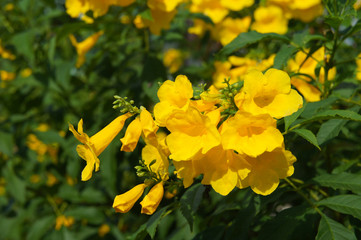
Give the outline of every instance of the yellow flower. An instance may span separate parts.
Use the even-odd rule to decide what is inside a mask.
[[[261,71],[255,70],[250,71],[245,77],[244,82],[244,86],[241,92],[236,95],[235,102],[239,109],[242,109],[255,115],[267,113],[276,118],[281,118],[290,115],[298,110],[302,105],[303,101],[301,96],[295,90],[291,89],[290,79],[287,73],[283,71],[271,68],[263,75]]]
[[[166,12],[170,12],[174,10],[178,5],[179,4],[185,0],[171,0],[173,1],[165,0],[148,0],[147,3],[147,4],[150,9],[154,9]]]
[[[255,193],[263,195],[268,195],[272,193],[277,187],[279,183],[279,179],[283,179],[287,177],[292,175],[294,171],[293,164],[296,160],[290,151],[288,151],[283,148],[278,148],[271,152],[266,152],[256,158],[252,158],[246,155],[245,158],[251,166],[251,170],[246,179],[239,183],[242,184],[241,188],[245,187],[249,185]]]
[[[4,8],[5,11],[10,11],[14,10],[14,4],[13,3],[9,3],[5,5]]]
[[[198,36],[203,36],[203,35],[207,30],[211,30],[213,27],[212,25],[207,23],[200,19],[194,19],[193,22],[193,26],[188,29],[188,31],[190,34],[194,34]]]
[[[219,61],[215,61],[214,63],[215,71],[212,76],[213,81],[213,85],[218,89],[220,89],[226,87],[227,85],[228,84],[224,83],[224,80],[230,78],[231,76],[231,67],[232,67],[231,63],[227,61],[223,62]],[[232,84],[236,82],[236,79],[233,79],[231,78],[230,84]]]
[[[40,182],[41,178],[40,175],[36,174],[32,174],[34,175],[31,175],[30,180],[30,182],[35,184]]]
[[[159,183],[152,187],[148,193],[140,203],[142,206],[141,213],[148,214],[146,215],[151,215],[155,212],[161,201],[163,197],[164,191],[163,182],[159,182]]]
[[[20,74],[22,76],[20,77],[26,78],[30,76],[32,74],[32,70],[30,68],[26,68],[22,70]]]
[[[296,77],[292,77],[291,79],[291,83],[302,95],[308,102],[315,102],[320,101],[321,97],[321,93],[318,88],[317,88],[309,83],[308,82]]]
[[[146,27],[144,20],[140,15],[137,15],[133,21],[133,24],[137,27],[135,28],[141,29]]]
[[[234,18],[228,17],[224,19],[224,20],[217,24],[212,33],[213,38],[219,41],[220,41],[223,46],[227,45],[229,43],[241,33],[243,32],[247,32],[251,22],[251,17],[248,16],[244,18]]]
[[[254,0],[241,0],[243,1],[237,0],[220,0],[221,5],[233,11],[239,11],[247,7],[249,7],[253,5],[254,4]]]
[[[218,23],[222,21],[224,17],[228,14],[229,10],[224,6],[220,3],[222,2],[218,0],[193,0],[191,1],[190,10],[191,12],[200,13],[202,13],[207,16],[211,18],[211,19],[214,23]]]
[[[50,187],[54,185],[58,182],[58,180],[55,175],[51,173],[47,173],[46,176],[47,174],[47,178],[46,185]]]
[[[168,68],[170,73],[174,73],[177,72],[182,65],[183,63],[183,55],[180,50],[174,49],[175,48],[170,48],[164,53],[163,64]]]
[[[119,140],[123,143],[122,144],[121,151],[128,152],[133,152],[139,140],[142,130],[140,121],[138,117],[131,122],[127,128],[126,132],[124,137]]]
[[[145,164],[164,181],[168,179],[168,174],[169,160],[168,162],[169,151],[167,147],[165,149],[162,142],[163,140],[163,136],[159,136],[156,143],[154,144],[147,143],[145,147],[143,147],[142,152],[142,160],[143,158]],[[150,163],[154,161],[155,159],[155,161],[151,166]],[[158,134],[161,135],[163,134]]]
[[[146,19],[141,19],[143,20],[139,23],[140,29],[142,25],[141,23],[143,23],[145,27],[149,27],[149,28],[151,32],[152,33],[156,35],[160,35],[162,29],[166,30],[170,28],[170,23],[176,14],[178,10],[169,11],[171,12],[162,11],[158,9],[151,9],[152,20]]]
[[[128,6],[135,2],[137,0],[113,0],[113,5],[124,7]]]
[[[99,227],[98,231],[98,235],[103,238],[103,237],[109,233],[110,232],[110,228],[108,224],[103,224]]]
[[[145,184],[140,184],[134,187],[130,190],[120,195],[117,195],[114,200],[113,207],[114,208],[116,212],[125,213],[129,211],[134,205],[135,203],[142,195],[146,186]]]
[[[289,64],[288,65],[291,71],[296,72],[297,72],[309,75],[315,79],[322,83],[324,82],[325,74],[324,69],[325,68],[321,67],[318,78],[317,77],[315,73],[315,69],[316,69],[318,65],[324,61],[325,57],[327,58],[330,56],[325,55],[325,48],[321,47],[310,56],[308,57],[309,50],[304,51],[306,52],[301,51],[297,52],[297,53],[294,60],[290,60]],[[328,71],[328,80],[333,80],[336,74],[336,68],[334,67]],[[310,81],[310,79],[306,77],[300,76],[295,76],[298,78],[302,79],[306,81]]]
[[[70,216],[69,217],[63,216],[65,215],[61,215],[57,217],[56,220],[55,228],[56,230],[60,230],[62,226],[69,227],[74,224],[74,218]]]
[[[129,125],[126,131],[125,136],[121,139],[120,140],[122,143],[121,151],[130,152],[134,151],[135,148],[137,144],[142,133],[143,131],[143,135],[146,141],[151,142],[156,142],[156,133],[159,127],[155,124],[154,120],[150,113],[144,108],[143,108],[141,112],[139,117],[135,118]]]
[[[238,182],[245,179],[250,171],[250,165],[241,155],[236,153],[232,150],[224,150],[221,144],[208,152],[198,160],[195,160],[194,163],[199,173],[203,174],[202,184],[211,185],[214,190],[218,193],[224,196],[229,194],[237,185]]]
[[[353,8],[357,10],[361,8],[361,0],[357,0],[354,4],[353,7],[355,7]]]
[[[0,40],[0,56],[5,59],[13,60],[16,59],[16,56],[14,55],[9,51],[2,47],[1,38]]]
[[[267,4],[270,5],[276,5],[282,8],[284,10],[286,18],[294,18],[299,19],[304,22],[309,22],[311,21],[318,16],[321,16],[323,12],[322,0],[267,0]]]
[[[124,122],[133,114],[127,113],[118,117],[96,134],[89,138],[87,134],[83,132],[83,120],[81,119],[78,124],[78,132],[74,129],[73,125],[69,124],[69,129],[74,135],[83,145],[78,145],[77,148],[78,155],[85,160],[87,164],[82,173],[82,181],[86,181],[90,179],[95,166],[95,171],[99,171],[99,161],[98,157],[116,136],[124,126]]]
[[[283,12],[281,8],[274,6],[271,6],[267,7],[260,7],[256,9],[254,13],[255,21],[252,25],[252,29],[257,31],[261,33],[268,33],[272,32],[281,34],[285,34],[287,32],[288,26],[288,21],[285,17]]]
[[[356,59],[356,63],[357,67],[356,72],[356,78],[357,80],[361,80],[361,54],[359,54]]]
[[[173,113],[168,120],[166,126],[171,133],[167,136],[166,141],[171,153],[170,158],[176,161],[189,160],[199,152],[204,154],[214,147],[220,144],[220,136],[216,126],[218,122],[213,121],[216,117],[201,114],[195,107],[190,107],[185,111],[178,111]],[[219,111],[218,113],[218,118],[219,120]]]
[[[41,162],[44,160],[44,157],[46,153],[48,150],[48,146],[37,138],[35,134],[30,134],[27,136],[27,140],[26,143],[28,147],[28,148],[36,152],[38,156],[37,157],[38,161]]]
[[[76,67],[78,68],[85,63],[85,56],[88,51],[95,45],[98,39],[103,33],[103,31],[100,31],[90,36],[81,42],[77,42],[76,38],[72,35],[69,36],[70,39],[72,44],[76,49],[78,56],[77,62],[76,63]]]
[[[257,115],[253,115],[246,112],[238,111],[235,116],[229,119],[223,123],[221,133],[224,149],[234,150],[241,154],[245,154],[254,157],[258,156],[266,151],[270,152],[277,148],[282,146],[283,142],[283,136],[280,131],[276,127],[276,120],[267,114]]]
[[[174,111],[179,110],[185,110],[189,107],[190,100],[193,96],[193,90],[192,85],[186,76],[182,75],[176,77],[175,82],[168,80],[162,84],[157,93],[160,102],[155,105],[154,110],[154,114],[156,122],[159,126],[165,126],[166,123],[169,117]]]

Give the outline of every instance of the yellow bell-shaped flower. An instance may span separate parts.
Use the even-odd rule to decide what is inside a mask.
[[[88,163],[82,172],[82,181],[86,181],[90,179],[95,165],[95,171],[99,171],[99,161],[98,157],[122,129],[126,120],[133,114],[127,113],[118,117],[96,134],[89,138],[87,134],[83,132],[83,120],[81,119],[78,124],[78,131],[75,130],[73,125],[69,124],[69,129],[80,142],[85,145],[78,145],[76,150],[77,150],[79,156],[85,160]]]
[[[142,184],[140,184],[134,187],[130,190],[120,195],[117,195],[114,200],[113,207],[114,208],[116,212],[125,213],[129,211],[134,205],[135,203],[142,195],[146,186],[144,183]]]
[[[142,205],[141,213],[148,214],[146,215],[151,215],[155,212],[161,201],[163,197],[164,191],[163,182],[159,182],[159,183],[152,187],[148,194],[146,195],[140,204]]]

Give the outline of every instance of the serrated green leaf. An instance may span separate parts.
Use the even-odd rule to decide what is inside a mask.
[[[180,200],[180,209],[182,214],[186,219],[189,224],[191,230],[192,232],[193,226],[193,221],[194,215],[200,204],[202,199],[205,188],[202,184],[196,184],[187,190],[183,195]]]
[[[304,124],[309,123],[315,121],[333,119],[344,119],[356,121],[361,121],[361,115],[353,111],[349,110],[328,110],[318,113],[309,119],[302,121],[301,124]]]
[[[321,111],[330,107],[337,99],[336,97],[329,97],[329,98],[316,102],[307,103],[307,105],[302,114],[301,113],[301,117],[307,119],[312,117],[317,113],[320,111]]]
[[[342,173],[338,174],[325,174],[312,179],[321,185],[322,186],[331,187],[335,189],[339,189],[348,190],[356,192],[361,192],[361,175],[359,174],[346,173]]]
[[[324,199],[318,202],[317,205],[322,205],[342,213],[351,215],[361,220],[361,196],[355,195],[350,195],[340,195]]]
[[[316,137],[310,130],[306,129],[295,129],[291,131],[294,132],[305,139],[306,140],[312,144],[317,148],[320,150],[321,150],[318,144]]]
[[[307,106],[307,102],[304,102],[303,107],[296,112],[289,116],[284,117],[285,129],[285,131],[287,131],[293,122],[298,119],[298,118],[302,113],[306,107]]]
[[[288,43],[290,41],[289,38],[283,35],[278,34],[274,33],[261,33],[254,31],[249,31],[251,32],[247,32],[239,34],[234,40],[222,48],[221,51],[217,54],[222,55],[228,55],[235,51],[248,45],[251,44],[264,40],[271,39],[280,40]]]
[[[161,209],[156,211],[149,219],[147,222],[147,227],[146,229],[149,234],[151,237],[153,239],[155,235],[157,227],[161,220],[163,216],[163,215],[168,208],[168,206],[162,208]]]
[[[356,237],[354,233],[343,225],[326,216],[327,215],[322,215],[322,217],[319,225],[318,232],[316,238],[316,240],[356,240]]]
[[[274,60],[274,64],[273,67],[277,69],[282,69],[286,66],[288,61],[292,56],[294,54],[297,52],[297,48],[295,46],[291,45],[282,45],[281,49],[280,50],[276,55]]]
[[[326,122],[322,124],[317,134],[317,140],[320,145],[333,138],[338,136],[342,128],[348,121],[349,120],[339,119],[331,119]]]

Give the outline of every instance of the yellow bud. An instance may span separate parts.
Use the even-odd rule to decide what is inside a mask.
[[[134,187],[130,190],[120,195],[117,195],[114,200],[113,207],[114,208],[116,212],[125,213],[129,211],[134,205],[135,203],[142,195],[146,186],[145,184],[140,184]]]
[[[152,187],[148,194],[146,195],[140,204],[142,205],[141,213],[148,214],[146,215],[151,215],[155,212],[163,197],[164,192],[163,183],[164,182],[161,182]]]

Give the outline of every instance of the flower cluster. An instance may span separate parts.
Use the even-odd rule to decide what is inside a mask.
[[[191,83],[185,75],[179,75],[174,81],[168,80],[161,85],[157,93],[159,101],[154,107],[153,115],[143,107],[137,108],[132,106],[133,101],[129,102],[122,98],[116,96],[115,108],[122,107],[121,112],[128,112],[118,117],[102,130],[90,138],[84,133],[81,119],[78,125],[78,133],[71,124],[69,129],[82,144],[77,146],[77,153],[88,162],[82,173],[82,181],[89,180],[94,169],[98,172],[100,163],[98,157],[108,144],[112,141],[122,128],[126,119],[134,117],[128,126],[124,136],[120,140],[122,144],[121,151],[130,152],[134,151],[141,136],[146,144],[142,150],[142,159],[137,167],[137,175],[145,179],[143,183],[136,186],[127,192],[115,197],[113,206],[117,212],[127,213],[141,196],[147,187],[152,187],[141,202],[143,214],[153,214],[163,197],[165,186],[168,193],[177,192],[174,182],[181,179],[184,187],[190,187],[196,178],[202,178],[202,184],[209,185],[221,195],[227,195],[236,187],[241,189],[250,186],[255,193],[267,195],[276,190],[280,179],[293,175],[293,164],[297,159],[285,148],[283,136],[276,126],[277,120],[296,112],[302,105],[303,99],[291,86],[290,78],[286,72],[275,69],[268,69],[265,74],[254,68],[244,76],[242,81],[231,84],[229,80],[225,79],[225,87],[217,88],[212,86],[196,97]],[[175,165],[175,173],[169,171],[169,164]],[[176,180],[172,179],[176,173]]]

